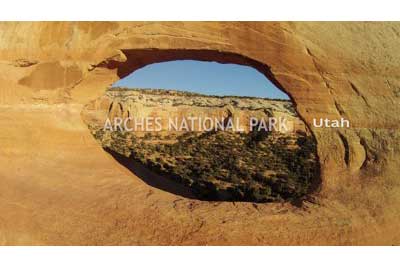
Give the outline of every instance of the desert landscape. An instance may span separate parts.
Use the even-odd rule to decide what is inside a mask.
[[[1,22],[0,27],[0,213],[0,245],[399,245],[400,191],[399,173],[400,145],[399,121],[400,93],[400,23],[389,22],[78,22]],[[289,95],[290,101],[209,97],[172,92],[168,95],[131,90],[128,96],[122,91],[110,89],[111,84],[136,70],[153,63],[185,59],[231,63],[249,66],[261,72],[280,89]],[[296,130],[283,141],[286,132],[275,131],[261,137],[250,133],[215,132],[199,137],[205,133],[166,135],[99,134],[98,127],[106,117],[129,116],[133,113],[150,114],[156,107],[161,116],[172,113],[178,116],[190,111],[226,117],[240,117],[244,119],[250,115],[288,118]],[[224,168],[213,169],[211,163],[218,156],[206,143],[215,143],[230,150],[234,148],[239,151],[235,159]],[[350,121],[350,128],[326,128],[313,126],[313,119],[341,119]],[[244,170],[236,179],[210,179],[212,174],[222,178],[232,166],[240,165],[239,160],[245,162],[234,171]],[[289,163],[300,159],[309,163],[306,169],[294,170]],[[279,149],[291,160],[286,161],[270,151]],[[282,172],[270,167],[272,158],[284,168]],[[203,167],[195,168],[191,158],[204,161]],[[257,161],[252,156],[255,150],[262,157],[266,161]],[[286,175],[284,183],[276,174]],[[191,169],[189,174],[181,169]]]
[[[123,156],[136,163],[170,180],[183,184],[199,199],[211,201],[290,202],[300,205],[320,184],[319,163],[317,159],[316,141],[296,113],[290,101],[243,97],[221,97],[169,90],[118,88],[110,88],[105,95],[88,104],[81,115],[94,136],[106,151]],[[114,119],[127,119],[126,128],[122,126],[116,130],[104,127],[106,121],[110,123]],[[145,118],[159,118],[159,129],[145,125]],[[271,126],[272,122],[278,122],[280,118],[286,127]],[[148,120],[152,126],[156,122]]]

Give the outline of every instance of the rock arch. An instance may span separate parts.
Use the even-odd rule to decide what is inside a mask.
[[[302,120],[303,120],[314,135],[317,129],[311,128],[311,119],[320,117],[339,118],[340,115],[335,108],[330,114],[329,108],[313,115],[309,114],[309,107],[307,102],[308,98],[318,97],[318,95],[311,95],[315,92],[310,92],[306,95],[302,95],[298,97],[298,90],[310,90],[309,83],[303,80],[299,80],[297,76],[275,74],[271,69],[271,65],[243,55],[239,53],[205,49],[169,49],[148,48],[144,49],[123,49],[119,50],[117,55],[107,58],[92,67],[102,69],[116,72],[116,78],[122,78],[139,69],[149,64],[175,60],[185,60],[214,61],[220,63],[231,63],[249,66],[257,70],[263,74],[277,87],[288,94]],[[348,144],[344,145],[342,141],[347,139],[342,133],[333,133],[329,143],[322,142],[322,147],[319,147],[319,154],[323,157],[325,152],[330,160],[332,156],[332,150],[337,153],[334,159],[330,161],[328,166],[330,174],[344,172],[348,166],[349,148]],[[330,187],[330,182],[324,182],[322,188]],[[326,101],[330,99],[321,99],[321,105],[326,104]],[[321,161],[322,166],[326,165],[325,161]],[[304,113],[301,107],[306,108]],[[328,132],[321,131],[324,135]],[[358,165],[356,171],[362,165]],[[330,152],[325,151],[332,148]],[[365,157],[358,160],[365,160]],[[314,99],[312,104],[316,104]],[[336,107],[336,102],[332,104]],[[324,147],[328,143],[329,147]],[[329,175],[326,175],[327,179],[329,179]],[[281,84],[289,84],[285,86]],[[293,85],[298,87],[290,87]],[[104,86],[101,90],[103,92]]]
[[[110,244],[123,239],[123,243],[172,244],[192,243],[225,244],[355,244],[399,243],[398,225],[400,198],[398,179],[399,169],[399,78],[400,56],[395,36],[400,32],[400,23],[322,23],[184,22],[11,22],[1,24],[0,71],[0,119],[2,147],[0,159],[0,194],[5,195],[0,210],[5,219],[0,225],[6,243]],[[317,140],[323,180],[319,201],[323,203],[321,207],[310,205],[310,212],[300,218],[293,212],[277,215],[275,220],[267,215],[275,212],[267,207],[252,212],[244,204],[237,207],[238,217],[252,219],[245,221],[248,226],[239,231],[233,225],[244,221],[228,215],[231,206],[200,206],[196,212],[196,203],[189,203],[158,192],[148,192],[144,186],[133,180],[106,157],[87,131],[79,115],[83,105],[102,94],[105,88],[124,75],[126,71],[158,59],[132,60],[134,51],[148,50],[215,51],[221,54],[236,54],[267,66],[269,78],[274,80],[294,100],[298,112],[314,133]],[[316,129],[311,126],[313,118],[338,118],[342,115],[352,123],[349,129]],[[171,235],[171,231],[181,232],[183,228],[193,233],[189,240],[183,235]],[[202,223],[204,208],[216,214]],[[64,219],[52,221],[54,226],[48,226],[49,216],[55,214]],[[236,220],[221,227],[218,221],[227,218]],[[79,225],[80,230],[67,229],[66,222]],[[131,222],[115,227],[117,217]],[[138,200],[151,210],[134,205]],[[111,232],[108,239],[104,239],[103,232]],[[176,210],[183,215],[176,218]],[[338,226],[343,234],[338,236]]]

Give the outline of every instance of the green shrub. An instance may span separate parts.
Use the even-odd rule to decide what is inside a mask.
[[[302,133],[290,136],[275,132],[270,133],[262,132],[238,133],[222,131],[210,131],[201,134],[190,132],[178,136],[173,144],[158,144],[141,141],[152,139],[151,133],[145,134],[143,138],[138,138],[131,133],[123,132],[112,132],[109,147],[115,151],[125,155],[129,154],[152,170],[190,187],[199,198],[211,200],[224,200],[261,202],[300,199],[304,197],[308,192],[312,183],[319,176],[319,166],[316,153],[316,143],[312,136],[308,136]],[[105,144],[102,133],[97,130],[92,130],[94,136]],[[295,147],[290,147],[290,143],[295,143]]]

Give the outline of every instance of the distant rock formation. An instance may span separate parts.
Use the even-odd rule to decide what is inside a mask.
[[[308,131],[304,123],[297,115],[290,100],[278,100],[250,97],[211,96],[180,91],[157,89],[130,89],[112,88],[102,96],[91,102],[83,109],[82,116],[86,123],[98,127],[103,127],[107,118],[112,121],[116,118],[132,118],[129,124],[129,128],[133,128],[133,118],[160,118],[161,124],[161,131],[165,131],[169,130],[168,124],[170,120],[180,122],[184,119],[188,121],[191,117],[197,119],[194,125],[193,131],[201,131],[205,129],[199,125],[198,121],[203,121],[207,118],[221,120],[229,118],[233,121],[234,129],[240,129],[246,132],[250,131],[250,120],[257,121],[263,120],[268,122],[272,117],[278,122],[283,120],[286,126],[280,126],[271,127],[271,131],[282,131],[282,133],[300,131],[306,132]],[[142,128],[138,128],[138,131],[146,131]]]

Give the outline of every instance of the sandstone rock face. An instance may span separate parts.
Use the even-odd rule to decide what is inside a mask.
[[[400,23],[276,23],[116,22],[39,22],[35,23],[0,23],[0,123],[1,127],[0,172],[0,243],[5,244],[400,244],[398,219],[400,215],[399,159],[400,135],[399,131],[400,79],[398,72],[400,65]],[[83,122],[80,113],[84,105],[97,98],[115,81],[148,64],[176,59],[191,59],[248,65],[260,71],[291,97],[298,113],[316,137],[322,176],[322,188],[315,196],[316,203],[307,204],[305,210],[283,205],[265,204],[260,205],[204,202],[182,198],[145,184],[107,155],[93,139]],[[312,124],[313,117],[337,119],[341,117],[349,119],[351,126],[345,129],[315,128]]]
[[[123,89],[115,88],[106,92],[104,96],[100,97],[86,105],[82,112],[82,118],[89,125],[104,128],[106,121],[113,122],[117,117],[126,122],[128,129],[136,132],[155,131],[169,133],[181,133],[191,131],[203,131],[212,126],[217,126],[214,122],[221,122],[231,120],[231,126],[225,125],[228,130],[250,132],[252,124],[262,121],[266,122],[261,126],[266,128],[271,127],[271,131],[278,131],[282,133],[293,133],[299,131],[308,132],[305,124],[297,115],[290,101],[275,100],[258,98],[232,97],[215,97],[197,94],[190,94],[183,92],[173,91],[137,89]],[[274,127],[269,125],[269,120],[276,122]],[[159,121],[160,127],[155,127],[155,119]],[[146,130],[146,119],[151,119],[149,124]],[[193,128],[191,121],[193,117]],[[185,124],[181,127],[183,120]]]

